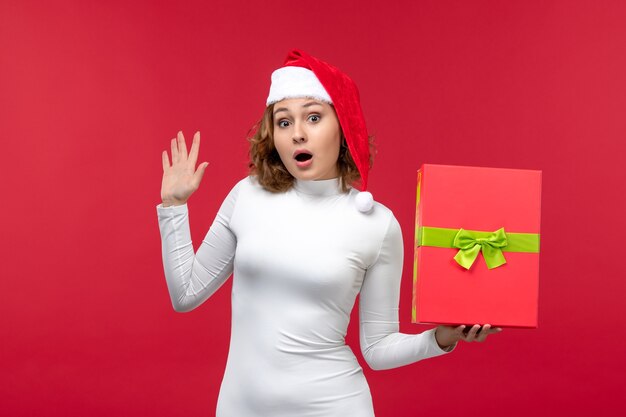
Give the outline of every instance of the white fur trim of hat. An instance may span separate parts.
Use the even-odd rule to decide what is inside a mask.
[[[332,101],[329,95],[313,72],[307,68],[292,66],[288,66],[277,69],[271,74],[271,84],[269,94],[266,103],[268,106],[283,99],[307,97],[314,98],[332,104]]]

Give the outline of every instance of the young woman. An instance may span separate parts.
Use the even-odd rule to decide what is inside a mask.
[[[290,51],[284,66],[273,73],[266,110],[251,140],[251,175],[236,184],[224,201],[200,248],[194,255],[189,228],[187,200],[198,187],[208,163],[196,167],[200,141],[199,132],[195,134],[189,155],[182,132],[171,142],[172,163],[163,151],[162,204],[157,205],[165,275],[174,310],[185,313],[203,304],[233,273],[231,346],[217,404],[217,416],[374,416],[371,396],[361,367],[344,340],[355,299],[360,292],[359,315],[360,346],[365,360],[372,369],[389,369],[451,352],[458,341],[484,341],[487,335],[501,330],[475,324],[466,334],[463,327],[440,326],[419,334],[399,334],[398,307],[403,251],[401,228],[390,210],[371,199],[371,194],[355,190],[353,183],[365,191],[371,159],[370,146],[354,82],[338,69],[299,50]]]

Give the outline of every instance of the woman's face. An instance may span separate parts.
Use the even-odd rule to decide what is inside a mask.
[[[340,150],[341,136],[340,125],[334,108],[329,104],[310,98],[295,98],[280,101],[274,104],[273,120],[274,144],[283,163],[292,176],[300,180],[322,180],[334,178],[338,176],[337,162]]]

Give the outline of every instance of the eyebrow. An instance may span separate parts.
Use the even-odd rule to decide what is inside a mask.
[[[314,105],[318,105],[322,106],[321,102],[311,101],[302,105],[303,108],[306,108]],[[274,116],[278,113],[282,111],[288,111],[288,109],[283,107],[276,109],[273,114]]]

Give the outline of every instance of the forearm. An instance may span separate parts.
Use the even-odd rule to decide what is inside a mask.
[[[189,225],[188,210],[186,205],[165,207],[157,206],[158,217],[162,243],[162,254],[164,270],[168,289],[174,310],[181,312],[187,312],[193,310],[205,301],[219,288],[232,272],[232,256],[224,251],[205,248],[205,240],[197,254],[194,253]]]
[[[431,358],[442,355],[448,352],[440,347],[435,340],[435,329],[431,329],[418,334],[406,334],[397,332],[389,333],[385,336],[380,338],[375,342],[368,345],[367,341],[362,342],[362,352],[368,364],[372,369],[377,370],[391,369],[410,364],[425,359]]]

